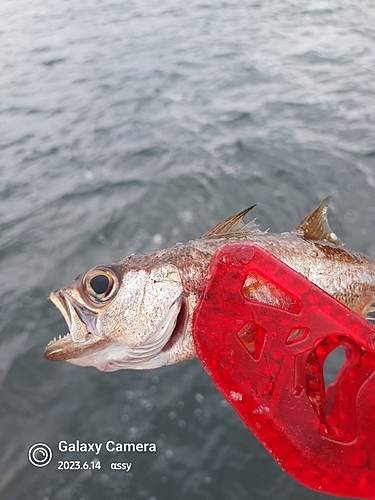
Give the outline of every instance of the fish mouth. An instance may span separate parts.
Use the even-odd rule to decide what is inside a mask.
[[[48,343],[44,351],[44,355],[47,359],[52,360],[61,360],[66,358],[62,356],[65,351],[65,348],[73,343],[73,340],[70,331],[72,322],[67,305],[66,300],[63,293],[58,291],[56,292],[52,292],[49,296],[49,298],[52,302],[59,310],[62,314],[69,328],[69,332],[64,336],[60,335],[58,339],[55,338]]]
[[[50,293],[49,298],[62,314],[69,328],[69,332],[64,336],[60,335],[58,339],[55,338],[48,343],[44,351],[44,355],[48,360],[57,361],[67,361],[74,357],[86,355],[93,344],[82,345],[82,342],[86,340],[83,335],[91,333],[88,329],[87,323],[82,320],[82,313],[77,303],[62,290]],[[72,333],[72,326],[79,324],[81,334],[78,339],[73,338]]]

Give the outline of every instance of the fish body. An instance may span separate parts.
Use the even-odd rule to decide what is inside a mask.
[[[68,286],[50,294],[50,298],[63,314],[71,331],[64,337],[49,343],[45,350],[46,359],[63,360],[81,366],[94,366],[103,371],[113,371],[126,368],[139,369],[155,368],[197,358],[192,335],[192,317],[201,292],[205,275],[211,260],[218,248],[224,244],[243,241],[259,245],[359,314],[365,317],[375,299],[375,260],[359,253],[346,250],[336,235],[330,229],[327,219],[328,197],[291,232],[278,234],[260,231],[254,221],[244,225],[243,218],[252,207],[219,223],[201,238],[165,249],[152,251],[141,255],[131,255],[117,262],[96,267],[80,276]],[[259,294],[259,299],[273,305],[279,305],[280,298],[273,292],[264,297],[264,289],[258,289],[252,285],[247,287],[245,282],[243,293]]]

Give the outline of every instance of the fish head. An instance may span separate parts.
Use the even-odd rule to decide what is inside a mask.
[[[102,371],[113,371],[126,368],[141,369],[154,368],[182,360],[173,361],[173,350],[181,350],[186,328],[187,302],[178,268],[171,263],[161,263],[148,268],[133,267],[128,261],[126,265],[116,264],[98,266],[79,276],[76,280],[66,287],[51,293],[49,297],[63,315],[69,327],[69,333],[64,337],[50,342],[43,353],[48,360],[63,360],[79,366],[93,366]]]

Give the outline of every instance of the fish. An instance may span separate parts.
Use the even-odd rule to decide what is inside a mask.
[[[244,218],[256,205],[250,207],[220,222],[198,239],[142,254],[133,254],[119,261],[97,266],[87,272],[81,274],[67,286],[51,293],[49,298],[62,313],[69,328],[69,333],[48,343],[44,352],[46,359],[56,361],[66,361],[77,366],[91,366],[107,372],[123,369],[153,369],[197,358],[192,333],[192,318],[201,294],[205,276],[213,255],[222,245],[235,242],[250,242],[263,248],[360,315],[366,317],[372,310],[372,305],[375,301],[375,260],[363,254],[345,249],[342,242],[329,226],[327,215],[329,200],[327,196],[292,232],[276,233],[261,231],[255,219],[248,223],[244,223]],[[244,282],[243,293],[256,298],[271,305],[280,305],[281,297],[271,289],[267,291],[248,280]]]

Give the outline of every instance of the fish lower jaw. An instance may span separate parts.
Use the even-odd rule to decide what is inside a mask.
[[[44,351],[44,355],[47,359],[52,360],[61,360],[66,359],[63,354],[73,343],[72,337],[70,333],[69,333],[64,336],[59,335],[59,338],[55,338],[48,343]]]
[[[72,341],[72,338],[70,332],[67,333],[67,334],[63,336],[59,335],[59,336],[57,339],[56,337],[47,344],[46,349],[53,344],[57,342],[67,342]]]

